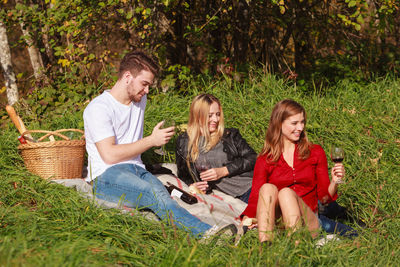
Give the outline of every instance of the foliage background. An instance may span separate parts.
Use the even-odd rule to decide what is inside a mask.
[[[15,107],[30,129],[83,128],[82,112],[89,100],[114,83],[115,68],[122,55],[130,49],[140,48],[156,54],[163,68],[163,73],[149,96],[145,122],[145,134],[149,134],[156,123],[166,117],[174,117],[178,123],[186,123],[190,99],[200,92],[211,92],[222,100],[228,127],[237,127],[256,151],[260,150],[270,111],[274,104],[284,98],[292,98],[303,104],[308,112],[308,133],[312,141],[321,144],[327,152],[334,142],[342,145],[346,152],[347,183],[341,186],[339,202],[350,210],[353,215],[368,225],[363,229],[353,225],[362,234],[354,240],[343,239],[317,249],[314,242],[303,231],[288,239],[285,232],[280,232],[275,243],[266,249],[259,246],[256,232],[249,231],[237,248],[228,243],[203,245],[183,232],[159,223],[152,223],[138,216],[121,216],[118,211],[97,209],[92,202],[82,198],[73,190],[49,183],[27,172],[17,149],[17,131],[1,108],[0,158],[0,266],[90,265],[103,266],[116,265],[169,265],[173,264],[209,266],[232,265],[396,265],[400,256],[399,241],[400,144],[399,111],[400,103],[398,73],[399,69],[399,2],[391,0],[300,1],[250,0],[185,1],[171,0],[156,1],[124,0],[91,1],[73,0],[1,0],[0,18],[7,26],[14,64],[22,97]],[[41,79],[34,78],[26,50],[28,37],[21,35],[21,20],[29,30],[30,36],[44,63]],[[142,157],[147,161],[175,160],[173,153],[162,160],[149,150]],[[1,88],[1,105],[6,104],[5,93]],[[172,151],[174,145],[172,141],[166,148]],[[296,239],[302,240],[298,246],[294,245]]]
[[[112,85],[110,72],[127,50],[139,48],[146,50],[157,56],[164,70],[157,86],[162,90],[187,91],[188,81],[200,74],[215,76],[226,75],[238,81],[248,77],[251,67],[258,67],[294,82],[304,90],[312,90],[313,86],[336,82],[346,77],[360,82],[389,73],[397,74],[400,66],[400,18],[399,1],[391,0],[306,0],[219,0],[215,1],[201,0],[115,0],[93,1],[71,0],[1,0],[0,19],[7,25],[14,63],[22,98],[34,95],[30,104],[41,101],[41,106],[51,106],[52,111],[58,112],[54,106],[58,102],[68,101],[81,94],[91,97],[98,87]],[[43,65],[42,79],[33,78],[27,51],[28,39],[32,40],[32,45],[38,49]],[[42,114],[44,108],[34,107],[32,112]],[[25,37],[21,32],[21,22],[29,34]],[[3,86],[1,98],[4,104],[5,95]]]

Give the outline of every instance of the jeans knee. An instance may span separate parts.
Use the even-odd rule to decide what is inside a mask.
[[[319,222],[322,229],[325,231],[329,233],[333,233],[335,230],[336,226],[336,222],[325,217],[326,216],[320,215],[318,219]]]

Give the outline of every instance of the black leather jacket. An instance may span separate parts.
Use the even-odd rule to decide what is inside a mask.
[[[227,177],[234,176],[243,176],[252,177],[253,171],[257,156],[256,152],[252,149],[241,135],[238,129],[230,128],[225,130],[221,141],[223,144],[223,150],[227,155],[229,163],[225,165],[227,167],[229,174]],[[199,175],[192,162],[190,162],[192,173],[188,168],[186,161],[187,156],[188,136],[186,132],[178,137],[176,141],[176,160],[179,178],[189,185],[199,180],[200,182]]]

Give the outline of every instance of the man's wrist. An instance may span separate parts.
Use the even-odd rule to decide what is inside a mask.
[[[143,138],[147,144],[148,144],[149,148],[155,147],[156,146],[154,138],[154,137],[152,134]]]

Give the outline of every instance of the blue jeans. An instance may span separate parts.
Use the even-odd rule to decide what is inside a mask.
[[[318,204],[319,214],[320,214],[332,219],[340,219],[347,220],[351,219],[348,214],[348,213],[347,209],[341,206],[335,201],[331,202],[327,205],[322,205],[318,200]]]
[[[332,220],[327,217],[323,215],[319,215],[318,217],[321,228],[328,233],[334,233],[338,234],[342,236],[350,237],[354,237],[358,236],[358,234],[356,230],[355,230],[351,227],[336,221]]]
[[[251,191],[251,187],[249,190],[242,195],[237,197],[238,198],[247,204],[248,204],[249,198]]]
[[[118,164],[109,168],[94,180],[93,189],[97,198],[125,205],[134,208],[146,208],[152,210],[160,219],[168,221],[173,220],[177,226],[189,232],[194,236],[202,236],[211,226],[201,221],[192,215],[186,210],[178,205],[176,201],[172,199],[165,187],[156,177],[142,167],[132,164]]]

